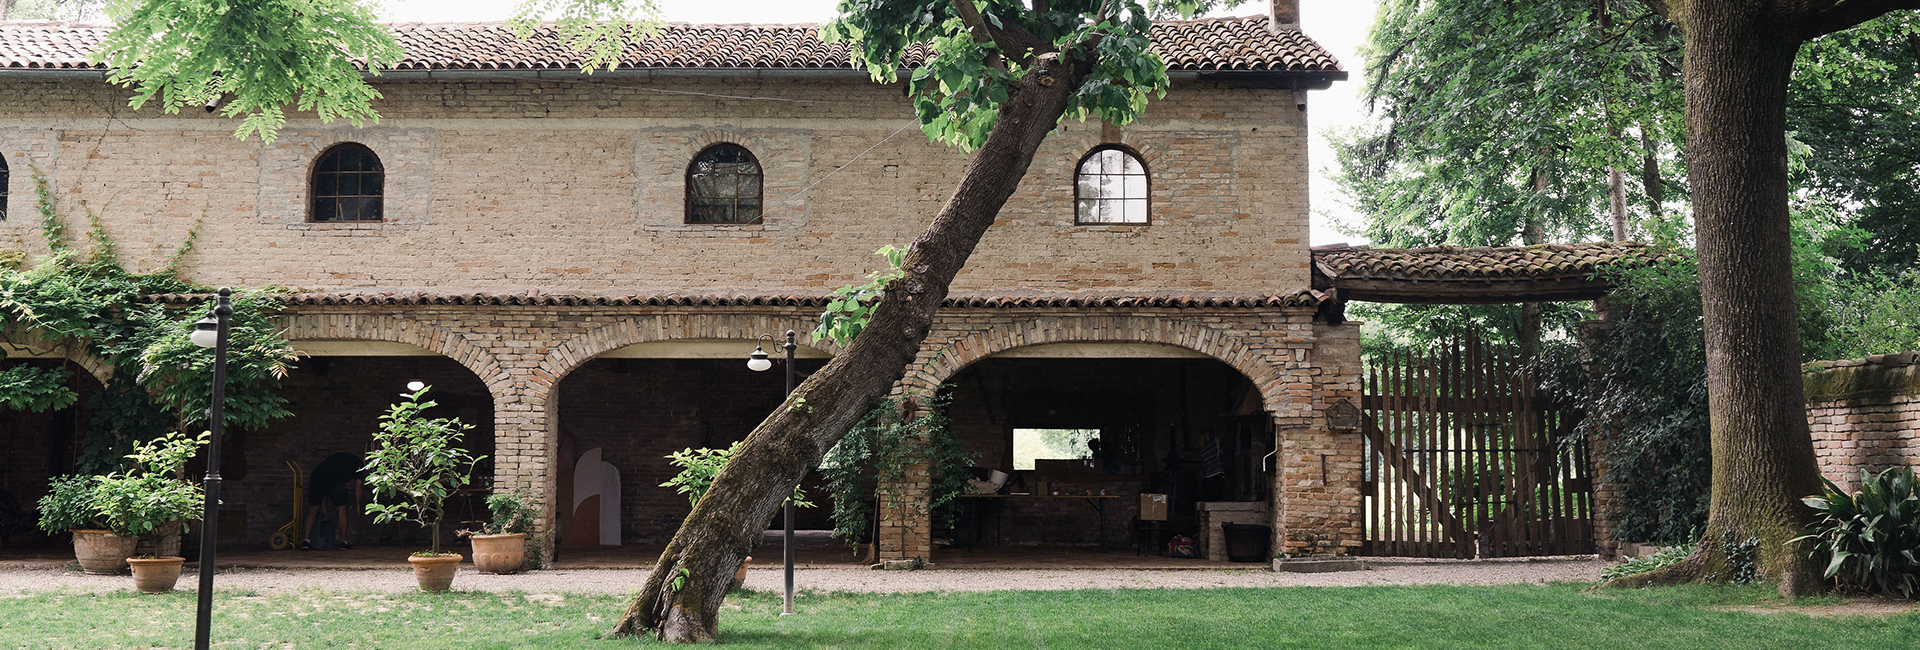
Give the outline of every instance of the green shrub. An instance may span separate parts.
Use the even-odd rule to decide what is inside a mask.
[[[1632,558],[1603,570],[1601,577],[1606,580],[1645,573],[1676,564],[1686,559],[1697,548],[1695,543],[1669,546],[1649,556]]]
[[[135,447],[135,453],[127,456],[135,462],[131,469],[101,478],[92,490],[92,508],[116,535],[131,537],[146,537],[165,524],[199,519],[204,505],[201,486],[177,478],[182,467],[211,438],[208,432],[192,438],[173,432]]]
[[[38,527],[49,534],[57,534],[76,529],[104,529],[108,526],[102,521],[92,507],[94,488],[102,477],[95,475],[71,475],[52,478],[49,492],[39,500],[38,507],[41,514]]]
[[[1793,541],[1816,540],[1812,554],[1828,558],[1825,577],[1838,579],[1844,585],[1912,598],[1920,588],[1920,495],[1915,494],[1916,478],[1912,468],[1892,468],[1875,475],[1862,471],[1860,492],[1850,495],[1825,479],[1825,495],[1807,497],[1802,500],[1821,514],[1807,534]]]

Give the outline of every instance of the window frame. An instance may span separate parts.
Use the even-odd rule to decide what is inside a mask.
[[[385,163],[370,147],[361,143],[348,141],[331,145],[314,158],[309,171],[307,190],[308,196],[306,222],[324,224],[369,224],[386,222],[385,203]],[[378,194],[363,194],[345,195],[337,193],[322,196],[319,191],[319,181],[322,174],[362,174],[377,173],[380,180],[381,189]],[[318,220],[321,200],[338,200],[343,198],[373,198],[379,201],[375,219],[340,219],[337,203],[334,212],[336,219]],[[370,172],[363,170],[348,172],[322,170],[323,163],[329,158],[351,149],[356,149],[373,161],[376,168]]]
[[[703,148],[690,159],[683,175],[683,225],[715,226],[763,225],[765,216],[765,183],[766,179],[765,166],[749,148],[734,142],[718,142]],[[753,219],[746,221],[695,221],[694,200],[694,182],[695,168],[703,158],[716,151],[727,149],[739,150],[754,166],[758,180],[758,191],[759,212]],[[705,199],[729,199],[733,201],[735,213],[739,211],[739,195],[732,197],[698,197]],[[737,177],[747,174],[726,172]]]
[[[1093,147],[1074,164],[1071,183],[1074,191],[1073,213],[1075,226],[1148,226],[1153,224],[1153,173],[1146,161],[1136,150],[1121,144],[1108,143]],[[1125,201],[1134,199],[1090,197],[1083,196],[1081,190],[1082,184],[1083,168],[1089,160],[1106,151],[1117,151],[1131,158],[1140,165],[1145,183],[1145,196],[1141,198],[1145,203],[1144,220],[1137,222],[1094,222],[1082,221],[1080,206],[1082,200],[1099,201]],[[1116,176],[1130,176],[1130,174],[1120,174]],[[1104,176],[1112,174],[1097,174]]]
[[[9,201],[10,197],[9,186],[11,178],[10,173],[10,168],[4,155],[0,153],[0,221],[5,221],[9,215]]]

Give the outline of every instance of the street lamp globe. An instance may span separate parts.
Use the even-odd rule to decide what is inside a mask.
[[[210,316],[195,322],[194,329],[189,338],[194,345],[204,348],[214,348],[218,342],[218,320],[214,317]]]
[[[406,383],[406,389],[411,392],[418,392],[427,386],[421,381],[416,379]]]
[[[750,354],[750,358],[747,364],[749,369],[756,372],[760,372],[768,370],[773,366],[769,357],[760,346],[756,346],[756,349]]]

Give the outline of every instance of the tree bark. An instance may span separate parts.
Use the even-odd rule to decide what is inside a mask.
[[[650,633],[668,642],[700,642],[715,639],[719,609],[740,561],[761,538],[763,526],[806,473],[862,416],[890,391],[914,357],[951,282],[1021,180],[1040,144],[1065,112],[1070,97],[1091,69],[1050,54],[1036,58],[1033,69],[1010,88],[993,131],[965,170],[958,188],[931,224],[912,244],[902,266],[906,275],[888,284],[882,301],[866,327],[844,351],[800,385],[786,401],[748,436],[742,449],[720,473],[665,550],[626,613],[611,632],[618,637]]]
[[[1647,125],[1643,124],[1640,129],[1640,136],[1643,148],[1641,178],[1644,190],[1648,199],[1650,214],[1657,218],[1661,216],[1664,197],[1664,185],[1657,156],[1657,149]]]
[[[1708,526],[1698,550],[1686,562],[1641,580],[1654,583],[1693,580],[1720,581],[1730,576],[1725,543],[1758,539],[1753,560],[1762,575],[1786,595],[1808,594],[1821,588],[1819,573],[1798,546],[1787,542],[1802,532],[1813,514],[1800,500],[1822,488],[1806,418],[1792,269],[1784,108],[1792,66],[1801,43],[1805,12],[1794,3],[1747,0],[1688,3],[1683,29],[1688,37],[1684,68],[1689,174],[1693,194],[1704,316],[1711,425],[1712,485]]]

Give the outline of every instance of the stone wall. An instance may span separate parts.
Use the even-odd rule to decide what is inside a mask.
[[[234,122],[190,110],[177,115],[125,108],[126,91],[86,80],[37,81],[16,76],[0,80],[0,153],[10,162],[14,216],[0,222],[0,247],[43,253],[30,203],[36,174],[47,179],[72,232],[81,232],[87,213],[99,215],[133,269],[153,268],[197,226],[199,246],[183,265],[190,278],[214,285],[281,285],[317,291],[370,290],[512,293],[817,295],[862,278],[879,263],[872,250],[911,241],[948,197],[969,157],[954,149],[927,142],[898,86],[822,80],[395,81],[379,83],[381,122],[360,128],[297,116],[272,144],[232,138]],[[1160,294],[1253,296],[1291,293],[1308,287],[1306,113],[1295,110],[1288,90],[1243,89],[1196,82],[1179,84],[1138,122],[1104,135],[1100,123],[1068,121],[1049,137],[1024,180],[954,285],[955,295]],[[765,168],[765,223],[754,225],[684,224],[684,172],[693,155],[715,141],[749,148]],[[1073,170],[1087,151],[1110,139],[1139,151],[1152,174],[1152,225],[1075,226]],[[385,223],[307,223],[306,183],[316,155],[346,140],[370,146],[388,168]]]
[[[1846,490],[1857,490],[1861,471],[1878,472],[1891,467],[1920,466],[1920,365],[1916,365],[1916,352],[1875,356],[1854,360],[1817,362],[1805,375],[1809,424],[1812,432],[1816,454],[1822,474]]]

